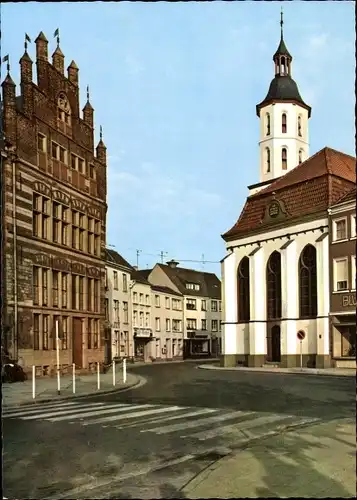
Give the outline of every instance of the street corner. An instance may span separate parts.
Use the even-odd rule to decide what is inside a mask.
[[[11,407],[24,407],[36,404],[41,404],[73,400],[77,400],[79,399],[110,394],[113,394],[130,390],[134,390],[141,387],[147,383],[147,379],[143,376],[131,373],[127,373],[127,382],[111,388],[96,389],[86,390],[87,388],[75,394],[67,394],[57,395],[55,389],[51,392],[48,390],[44,393],[33,399],[28,399],[28,395],[27,393],[22,401],[19,397],[11,398],[11,394],[7,394],[5,398],[3,393],[2,403],[4,408]],[[89,381],[85,383],[89,385]]]
[[[229,453],[225,453],[217,460],[202,471],[187,483],[181,490],[185,497],[193,499],[206,498],[211,498],[215,497],[220,498],[224,497],[227,498],[223,490],[219,493],[222,483],[225,482],[228,476],[227,466],[232,460],[231,449]],[[229,495],[233,498],[237,495]]]
[[[226,368],[210,364],[201,364],[203,365],[199,365],[198,364],[197,369],[216,370],[222,370],[226,369]]]

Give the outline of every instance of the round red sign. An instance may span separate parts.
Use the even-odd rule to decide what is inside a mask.
[[[305,333],[303,330],[299,330],[297,333],[297,338],[300,340],[304,340],[306,334]]]

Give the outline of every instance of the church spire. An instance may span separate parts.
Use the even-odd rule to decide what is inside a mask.
[[[280,76],[291,76],[291,65],[292,57],[287,48],[285,44],[283,32],[283,27],[284,23],[283,16],[283,9],[281,8],[280,24],[281,30],[281,37],[279,45],[273,57],[275,65],[275,75]]]

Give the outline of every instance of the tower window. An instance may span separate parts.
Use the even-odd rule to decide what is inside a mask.
[[[268,112],[266,115],[266,135],[270,135],[270,115]]]
[[[299,151],[298,163],[301,164],[303,161],[303,151],[301,148]]]
[[[266,148],[266,169],[267,173],[270,172],[271,165],[270,164],[270,149],[268,148]]]
[[[281,75],[285,75],[286,73],[286,62],[285,57],[282,57],[281,60]]]
[[[282,170],[287,170],[287,150],[288,149],[284,148],[282,150]]]
[[[58,98],[58,119],[68,125],[70,125],[71,121],[70,114],[71,116],[71,111],[69,103],[67,98],[64,93],[61,93]]]
[[[301,116],[298,116],[298,136],[301,137],[302,137],[302,129]]]
[[[287,131],[287,117],[286,113],[283,113],[282,116],[282,133],[286,133]]]

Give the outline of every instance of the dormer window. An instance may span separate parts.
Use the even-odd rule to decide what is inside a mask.
[[[287,170],[287,150],[286,148],[282,148],[282,170]]]
[[[270,115],[268,112],[266,115],[266,135],[269,136],[270,134]]]
[[[200,288],[199,284],[191,283],[186,283],[186,289],[198,291],[200,290]]]
[[[72,124],[71,123],[71,111],[68,99],[67,98],[64,93],[59,94],[58,103],[58,119],[64,123],[68,125]]]
[[[287,117],[286,113],[283,113],[282,116],[282,133],[286,133],[287,131]]]
[[[298,116],[298,136],[301,137],[302,137],[302,127],[301,116]]]

